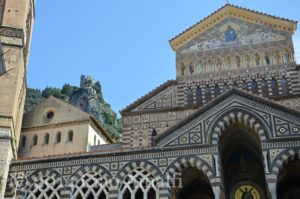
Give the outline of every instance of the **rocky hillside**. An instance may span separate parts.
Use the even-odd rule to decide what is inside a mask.
[[[119,140],[121,128],[121,120],[117,118],[116,114],[111,108],[109,104],[105,102],[102,94],[101,85],[99,81],[94,82],[94,80],[89,76],[82,76],[81,78],[80,87],[70,85],[66,84],[61,88],[46,87],[43,91],[37,89],[27,88],[27,92],[25,104],[25,112],[29,111],[33,107],[38,104],[51,95],[55,97],[65,101],[79,108],[84,111],[89,113],[99,120],[104,126],[113,138],[117,141]]]

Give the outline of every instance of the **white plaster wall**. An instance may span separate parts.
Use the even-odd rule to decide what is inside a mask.
[[[90,124],[89,128],[88,139],[88,145],[92,146],[94,145],[98,145],[98,141],[100,141],[100,145],[107,144],[108,144],[108,142],[105,136],[98,130],[98,133]],[[96,135],[96,143],[94,143],[94,138]]]
[[[47,129],[42,129],[34,131],[28,132],[22,132],[20,140],[19,155],[22,158],[26,157],[54,155],[65,154],[83,151],[87,151],[87,141],[90,125],[88,124],[79,124],[77,125],[67,126],[63,127]],[[68,133],[71,129],[73,132],[73,141],[68,141]],[[57,132],[61,132],[61,139],[60,143],[56,143],[56,138]],[[22,136],[26,136],[26,143],[25,147],[21,147]],[[37,145],[33,146],[33,138],[36,133],[38,137]],[[47,133],[49,133],[49,143],[47,144],[44,143],[44,138]]]

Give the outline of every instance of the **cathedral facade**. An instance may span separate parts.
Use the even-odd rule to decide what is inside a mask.
[[[16,152],[13,161],[6,161],[6,167],[1,167],[4,174],[1,187],[6,198],[55,199],[61,198],[142,199],[274,199],[300,198],[300,68],[295,62],[292,36],[298,26],[296,21],[270,15],[232,5],[227,4],[169,41],[176,55],[176,78],[165,82],[121,111],[123,124],[121,144],[114,143],[101,126],[93,117],[55,99],[50,99],[24,115],[22,126],[19,130],[22,140],[14,145],[2,135],[1,142],[7,142],[12,152],[19,151],[19,158]],[[80,133],[86,132],[84,140],[77,149],[76,132],[80,126]],[[45,147],[52,147],[72,150],[65,153],[50,153]],[[6,48],[6,44],[1,37],[2,49]],[[21,120],[16,120],[15,126],[21,125]],[[8,66],[10,62],[5,59],[3,65]],[[65,118],[71,114],[75,119]],[[70,129],[72,129],[72,139],[70,139]],[[9,0],[4,5],[9,6]]]

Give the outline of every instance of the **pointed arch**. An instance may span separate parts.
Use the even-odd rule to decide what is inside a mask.
[[[115,175],[117,179],[121,180],[122,179],[129,173],[136,168],[141,167],[143,167],[147,169],[153,175],[162,177],[162,173],[160,171],[157,167],[157,166],[150,162],[146,160],[142,160],[144,161],[133,161],[126,164],[121,168],[120,168],[119,172]]]
[[[283,96],[288,96],[289,94],[289,88],[288,81],[286,77],[282,77],[281,82],[282,92]]]
[[[271,165],[271,173],[273,177],[277,182],[277,178],[280,171],[288,162],[292,160],[296,157],[300,159],[300,149],[286,149],[277,155],[273,160],[270,165]]]
[[[253,78],[251,88],[253,94],[258,94],[259,93],[258,90],[258,84],[257,83]]]
[[[241,108],[236,108],[224,111],[222,115],[222,112],[219,117],[212,122],[209,128],[208,132],[210,132],[207,137],[208,143],[214,144],[218,144],[221,134],[230,126],[235,123],[240,123],[247,126],[255,131],[258,135],[261,141],[266,141],[269,134],[269,129],[265,126],[267,126],[261,117],[258,116],[240,107]]]
[[[277,81],[275,78],[272,78],[271,82],[272,94],[274,96],[279,96],[278,82]]]
[[[245,79],[242,84],[242,90],[247,92],[248,90],[248,85]]]
[[[56,171],[51,169],[49,170],[40,170],[35,172],[29,176],[27,178],[26,184],[19,193],[19,195],[23,196],[24,198],[31,199],[44,198],[53,199],[57,199],[61,198],[60,195],[60,190],[64,185],[65,184],[63,179],[59,173]]]
[[[262,95],[264,97],[268,97],[269,95],[268,83],[266,79],[262,79],[261,85]]]
[[[211,90],[208,84],[205,89],[205,99],[206,103],[210,101],[211,99]]]
[[[89,197],[93,198],[97,198],[104,199],[109,197],[109,186],[111,182],[112,178],[112,174],[104,167],[100,165],[92,164],[80,168],[69,178],[66,185],[72,187],[71,192],[71,198],[89,198]]]
[[[219,178],[215,178],[215,174],[213,172],[211,167],[205,160],[200,158],[196,156],[189,156],[187,157],[180,157],[174,160],[166,169],[164,175],[166,179],[170,179],[169,184],[168,192],[169,198],[177,198],[181,199],[186,198],[193,198],[197,196],[196,198],[207,198],[214,199],[215,197],[213,191],[212,186],[217,185],[215,186],[220,186],[220,182]]]
[[[234,88],[238,88],[238,84],[236,80],[235,82],[234,80],[232,88],[233,87]]]
[[[188,87],[187,92],[187,105],[193,105],[193,92],[191,87]]]
[[[180,157],[173,161],[166,169],[164,175],[165,177],[169,176],[173,176],[172,174],[176,173],[181,172],[185,169],[189,167],[193,167],[198,169],[204,173],[205,173],[207,177],[211,183],[212,185],[215,181],[214,180],[214,175],[213,168],[205,161],[198,157],[194,156],[192,157]]]
[[[219,84],[215,84],[214,89],[214,97],[216,97],[220,95],[220,89],[218,85]]]
[[[118,186],[119,194],[118,198],[122,199],[133,198],[142,198],[146,199],[151,198],[161,198],[162,194],[166,191],[161,191],[160,184],[163,176],[159,169],[154,165],[148,161],[138,161],[136,162],[131,162],[122,167],[121,171],[115,176],[119,181]]]
[[[229,87],[227,83],[225,82],[223,86],[223,93],[229,90]]]
[[[275,163],[272,170],[272,175],[268,176],[273,179],[276,183],[276,194],[278,199],[287,198],[298,198],[300,193],[300,175],[299,171],[300,165],[300,152],[299,148],[297,149],[287,149],[281,152],[274,160]]]
[[[202,105],[202,91],[200,86],[197,86],[196,91],[196,104],[198,105]]]

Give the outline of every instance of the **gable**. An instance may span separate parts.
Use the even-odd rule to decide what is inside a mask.
[[[222,21],[228,18],[233,18],[241,20],[247,22],[255,24],[261,25],[272,28],[272,29],[279,30],[287,32],[291,35],[296,29],[297,23],[294,21],[265,14],[228,4],[227,4],[215,12],[201,21],[191,27],[177,36],[170,40],[170,44],[173,50],[177,51],[177,49],[181,47],[199,35],[207,31]]]
[[[238,19],[232,17],[228,17],[207,31],[201,34],[196,36],[190,41],[180,47],[176,52],[183,55],[191,53],[203,53],[208,51],[217,50],[221,50],[226,48],[243,47],[247,47],[250,45],[256,45],[269,43],[273,42],[277,42],[291,41],[291,37],[288,33],[284,31],[276,30],[268,26],[251,23]]]
[[[143,111],[158,109],[170,108],[176,105],[176,84],[177,82],[173,80],[169,80],[161,85],[154,89],[150,92],[134,102],[121,111],[122,115],[123,114],[127,112]]]
[[[243,123],[252,129],[254,129],[262,141],[277,140],[283,138],[300,138],[300,113],[281,106],[270,101],[236,90],[233,90],[217,98],[195,113],[186,119],[159,136],[156,143],[160,147],[165,147],[201,145],[206,145],[217,144],[218,138],[226,128],[235,122]]]
[[[22,128],[36,127],[48,125],[58,124],[72,122],[81,121],[85,121],[90,120],[90,115],[86,113],[67,103],[55,98],[51,96],[45,100],[41,103],[33,108],[32,110],[27,113],[24,114],[23,119]],[[49,113],[53,112],[51,113],[53,113],[52,117],[47,117]]]

